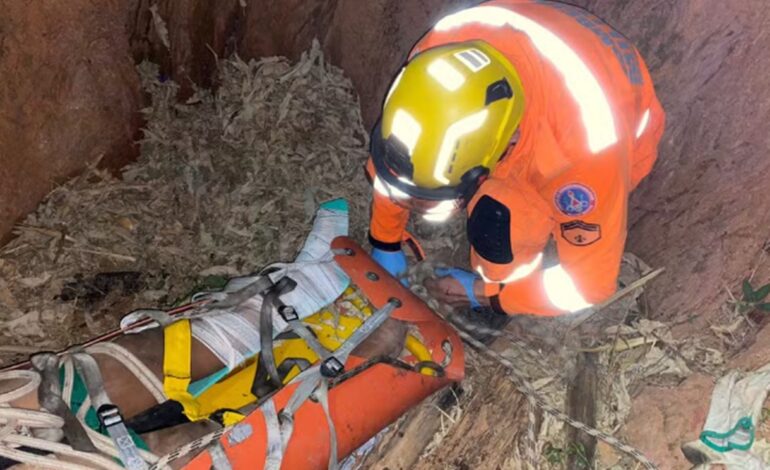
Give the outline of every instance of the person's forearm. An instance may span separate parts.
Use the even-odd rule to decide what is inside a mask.
[[[489,297],[486,296],[485,289],[485,282],[480,279],[475,281],[473,291],[474,291],[474,295],[478,303],[482,306],[487,307],[491,305]]]

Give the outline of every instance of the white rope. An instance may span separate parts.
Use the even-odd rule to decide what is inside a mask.
[[[96,468],[111,470],[120,470],[123,468],[111,459],[101,455],[87,452],[83,452],[75,450],[68,445],[50,441],[44,439],[16,434],[11,434],[3,439],[3,442],[8,444],[28,447],[51,452],[57,455],[72,457],[92,464]],[[60,468],[66,463],[48,456],[44,456],[55,464],[50,465],[54,468]],[[84,465],[80,464],[73,467],[82,469]],[[27,458],[23,457],[20,461],[26,463]]]
[[[80,470],[84,468],[92,468],[102,470],[120,470],[124,468],[114,461],[120,455],[109,438],[83,425],[89,437],[101,454],[78,451],[65,444],[23,434],[22,431],[61,429],[64,424],[63,419],[46,411],[40,411],[15,407],[11,403],[36,391],[41,382],[40,374],[29,370],[0,372],[0,383],[22,380],[26,381],[12,390],[0,393],[0,456],[39,468],[47,468],[59,470]],[[159,457],[149,452],[139,450],[142,456],[148,463],[158,463]],[[18,450],[19,446],[50,452],[56,455],[44,455]],[[109,347],[97,350],[111,352],[105,353],[113,357],[120,356],[122,352],[113,353],[120,350]],[[127,365],[132,360],[124,355],[123,360],[118,359],[136,375],[137,368]],[[56,457],[65,457],[78,463],[63,461]],[[88,408],[88,404],[84,403],[83,408]],[[152,392],[153,388],[147,387]]]
[[[101,354],[109,356],[118,361],[132,373],[153,396],[157,403],[165,402],[166,398],[162,383],[150,369],[131,352],[123,346],[113,342],[96,343],[85,350],[91,354]]]
[[[0,393],[0,403],[6,403],[11,402],[23,397],[36,390],[41,382],[41,378],[36,372],[28,370],[19,370],[15,371],[10,371],[3,373],[0,377],[0,382],[16,380],[23,380],[27,381],[25,384],[20,386],[13,390],[6,392]]]
[[[81,470],[85,467],[82,464],[68,463],[49,456],[45,456],[33,454],[8,447],[0,445],[0,456],[20,462],[31,465],[35,468],[45,468],[65,470]]]

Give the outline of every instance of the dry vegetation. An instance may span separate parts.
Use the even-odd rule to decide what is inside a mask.
[[[143,110],[146,119],[141,160],[125,169],[120,180],[96,168],[51,192],[44,203],[15,230],[18,236],[0,251],[0,334],[6,351],[29,351],[15,346],[60,347],[112,328],[121,314],[139,306],[172,304],[211,275],[226,276],[251,272],[270,262],[291,259],[306,235],[318,201],[341,196],[351,201],[351,233],[362,240],[368,212],[368,186],[363,173],[368,138],[362,126],[357,99],[349,80],[336,68],[325,63],[317,44],[295,65],[281,57],[245,62],[236,57],[219,62],[219,86],[216,91],[200,90],[184,103],[176,103],[177,84],[162,80],[155,65],[144,63],[139,70],[153,104]]]

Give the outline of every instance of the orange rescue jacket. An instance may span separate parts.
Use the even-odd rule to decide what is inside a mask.
[[[411,54],[443,44],[482,39],[502,52],[518,70],[525,93],[525,109],[518,139],[468,206],[469,215],[485,195],[509,209],[511,222],[509,229],[514,259],[511,263],[491,263],[472,249],[471,264],[478,271],[496,271],[496,276],[485,276],[487,294],[497,308],[505,312],[555,315],[580,309],[607,299],[614,293],[626,236],[628,195],[650,171],[657,156],[657,146],[663,132],[665,117],[644,61],[627,39],[595,16],[578,7],[554,2],[526,0],[495,0],[445,17],[418,42]],[[401,242],[409,216],[408,212],[375,191],[369,235],[385,244]],[[542,223],[529,223],[525,212],[535,207],[542,208],[549,222],[546,230],[555,239],[560,265],[545,268],[535,264],[541,258],[527,249],[541,249]],[[528,263],[533,266],[519,279],[505,281],[505,275]]]

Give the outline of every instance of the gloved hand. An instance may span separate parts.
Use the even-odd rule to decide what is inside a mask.
[[[407,259],[403,250],[392,251],[388,251],[377,248],[372,248],[371,256],[376,262],[393,276],[399,279],[404,286],[408,286],[408,280],[404,277],[407,273],[408,267]]]
[[[476,274],[460,268],[437,268],[435,271],[436,275],[442,278],[451,277],[457,281],[464,289],[470,303],[471,307],[475,309],[481,307],[481,305],[475,295],[474,290],[474,282],[481,278]]]

